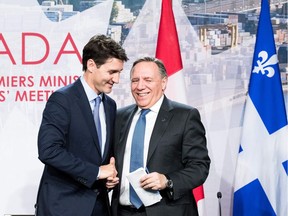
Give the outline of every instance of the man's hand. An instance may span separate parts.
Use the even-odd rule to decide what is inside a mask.
[[[113,157],[110,158],[110,163],[106,165],[100,166],[100,172],[99,179],[107,179],[109,177],[115,178],[116,177],[118,173],[115,166],[115,158]]]
[[[106,187],[109,189],[111,189],[115,187],[119,182],[119,178],[117,177],[112,178],[114,177],[109,177],[107,178]]]
[[[165,175],[155,172],[151,173],[150,173],[144,176],[140,179],[141,187],[145,188],[143,189],[161,190],[165,189],[166,187],[166,185],[167,179]]]

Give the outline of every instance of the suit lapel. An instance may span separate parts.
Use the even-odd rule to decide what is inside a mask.
[[[110,149],[110,141],[113,134],[110,133],[113,131],[114,131],[112,127],[114,125],[111,125],[112,121],[112,116],[115,117],[114,111],[109,103],[108,99],[107,99],[105,94],[103,94],[103,103],[105,112],[106,126],[106,140],[105,147],[103,155],[103,161],[104,161],[108,154],[108,150]]]
[[[119,168],[118,172],[121,174],[123,169],[124,155],[126,146],[127,138],[129,133],[129,129],[134,115],[137,110],[137,106],[136,105],[128,108],[123,115],[119,122],[120,126],[119,125],[120,130],[119,135],[120,140],[118,141],[116,140],[114,141],[118,143],[117,148],[117,152],[115,153],[119,156],[118,159]]]
[[[75,87],[77,94],[78,98],[77,102],[80,109],[84,118],[87,123],[87,127],[88,127],[92,136],[98,152],[101,158],[101,150],[99,144],[98,138],[96,132],[96,127],[93,118],[93,116],[89,102],[83,87],[79,77],[79,79],[75,82]]]
[[[173,115],[170,111],[172,108],[171,104],[170,104],[168,99],[165,96],[164,99],[159,111],[154,127],[150,140],[148,153],[147,158],[147,165],[157,146],[165,132]]]

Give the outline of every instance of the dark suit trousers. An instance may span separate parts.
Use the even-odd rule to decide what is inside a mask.
[[[97,199],[91,216],[110,216],[110,215],[109,211],[110,212],[107,201],[105,196],[107,196],[103,193],[99,193],[97,197]]]
[[[118,216],[147,216],[146,212],[145,211],[143,212],[135,212],[120,208],[118,210]]]

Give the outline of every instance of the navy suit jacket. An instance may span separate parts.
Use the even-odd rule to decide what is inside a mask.
[[[172,197],[167,189],[160,191],[162,198],[160,202],[152,206],[146,208],[146,212],[147,216],[160,216],[158,215],[173,216],[177,215],[186,216],[198,216],[196,203],[192,193],[192,189],[203,184],[207,177],[210,165],[210,159],[208,155],[208,151],[206,145],[205,130],[200,118],[198,110],[192,107],[169,100],[164,95],[164,99],[159,111],[150,140],[147,161],[147,167],[150,173],[155,172],[166,174],[172,179],[174,184]],[[121,180],[123,165],[124,153],[130,126],[134,115],[138,108],[135,104],[118,110],[115,125],[115,137],[114,152],[116,160],[116,167]],[[112,197],[112,212],[114,216],[117,216],[117,208],[119,204],[120,188],[121,181],[118,186],[114,190]]]
[[[38,136],[38,148],[39,158],[45,165],[39,188],[37,199],[36,210],[38,216],[57,216],[90,216],[95,205],[96,199],[99,194],[108,202],[107,192],[104,181],[100,180],[96,180],[100,166],[109,162],[113,136],[116,111],[116,102],[104,94],[103,101],[106,116],[107,134],[104,156],[102,158],[91,108],[80,79],[78,79],[72,84],[62,88],[52,94],[48,100],[43,113],[43,117]]]

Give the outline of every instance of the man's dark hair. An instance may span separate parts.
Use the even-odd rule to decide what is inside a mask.
[[[90,59],[94,60],[98,68],[105,63],[108,59],[112,58],[116,58],[127,62],[128,58],[125,51],[121,46],[120,44],[119,44],[109,37],[105,35],[94,35],[84,47],[83,49],[82,60],[82,70],[85,71],[87,70],[87,61]]]

